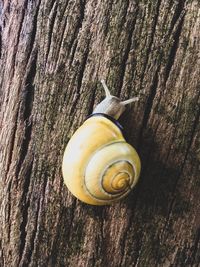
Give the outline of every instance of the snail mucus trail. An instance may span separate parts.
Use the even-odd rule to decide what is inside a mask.
[[[126,196],[136,184],[140,175],[141,165],[139,157],[136,151],[131,145],[126,142],[122,132],[122,128],[117,120],[124,111],[127,104],[137,101],[139,97],[135,97],[128,100],[122,101],[117,97],[113,96],[110,92],[103,79],[101,82],[105,91],[106,96],[104,100],[97,105],[93,112],[77,131],[74,134],[68,143],[65,150],[63,160],[62,169],[64,181],[70,192],[80,200],[88,204],[95,205],[109,205]]]

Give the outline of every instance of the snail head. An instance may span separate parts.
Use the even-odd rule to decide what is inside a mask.
[[[124,111],[125,110],[125,106],[128,104],[139,100],[138,96],[124,101],[121,101],[118,97],[111,95],[111,94],[104,80],[101,80],[101,82],[105,91],[106,97],[103,101],[99,103],[93,111],[93,113],[103,113],[108,115],[116,119],[118,119]]]

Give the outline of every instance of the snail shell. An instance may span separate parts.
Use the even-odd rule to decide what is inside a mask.
[[[127,143],[122,133],[121,127],[117,120],[114,119],[105,114],[97,114],[99,113],[91,115],[74,134],[70,140],[65,150],[62,168],[64,181],[71,193],[83,202],[94,205],[105,205],[110,204],[126,196],[136,184],[140,173],[141,165],[139,157],[136,151],[131,145]]]

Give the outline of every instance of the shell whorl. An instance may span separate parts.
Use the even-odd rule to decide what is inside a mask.
[[[123,142],[114,142],[106,145],[92,155],[85,169],[84,182],[87,192],[94,198],[99,201],[109,201],[113,202],[123,197],[128,194],[137,181],[135,168],[133,160],[131,158],[132,151],[132,147],[127,143],[122,141]]]

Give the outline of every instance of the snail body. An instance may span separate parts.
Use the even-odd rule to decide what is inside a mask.
[[[126,196],[135,185],[139,177],[141,166],[139,157],[136,151],[131,145],[127,143],[123,135],[121,127],[117,120],[114,118],[117,116],[110,116],[109,112],[103,114],[101,111],[103,102],[103,108],[105,111],[105,103],[102,101],[93,113],[74,134],[68,143],[64,153],[62,169],[64,181],[71,193],[83,202],[93,205],[108,205]],[[112,107],[110,112],[113,112]],[[116,111],[119,112],[119,107]]]

